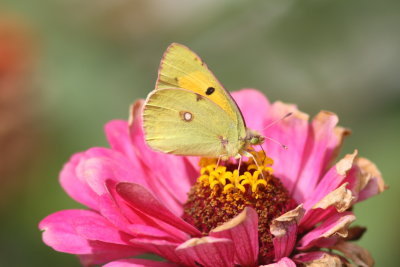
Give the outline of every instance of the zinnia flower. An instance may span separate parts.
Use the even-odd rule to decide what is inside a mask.
[[[263,164],[260,171],[251,160],[244,162],[238,173],[236,161],[230,161],[216,165],[216,159],[182,157],[155,152],[148,148],[144,141],[141,120],[142,101],[136,102],[132,109],[130,121],[115,120],[106,125],[106,135],[112,148],[94,148],[74,155],[61,171],[60,180],[63,187],[71,197],[89,208],[59,211],[46,217],[40,224],[44,242],[55,250],[78,255],[83,265],[104,264],[108,266],[276,266],[316,265],[339,266],[351,263],[361,266],[373,266],[373,259],[367,251],[351,241],[360,238],[365,229],[361,227],[349,227],[356,218],[351,209],[353,205],[383,191],[386,187],[375,165],[367,159],[358,157],[356,151],[335,162],[344,137],[350,132],[337,125],[338,119],[334,113],[322,111],[309,123],[307,115],[297,110],[296,106],[277,102],[271,104],[259,91],[247,89],[233,94],[249,127],[258,130],[291,111],[293,115],[261,133],[288,145],[287,151],[267,139],[264,145],[268,156],[254,151],[257,160]],[[169,262],[160,262],[133,258],[144,253],[156,254]]]

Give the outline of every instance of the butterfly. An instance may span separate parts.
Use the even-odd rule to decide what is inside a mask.
[[[222,158],[226,159],[231,157],[240,158],[244,156],[253,158],[251,153],[253,145],[261,145],[264,141],[264,136],[253,130],[247,128],[242,114],[234,99],[216,78],[199,56],[185,46],[177,43],[172,43],[167,49],[162,58],[160,65],[155,89],[149,94],[145,102],[143,112],[143,125],[146,142],[152,149],[166,153],[178,155]]]

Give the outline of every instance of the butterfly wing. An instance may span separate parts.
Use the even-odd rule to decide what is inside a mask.
[[[143,124],[147,143],[151,147],[156,150],[171,154],[211,157],[217,157],[221,155],[228,155],[235,154],[240,147],[239,134],[236,123],[221,107],[202,95],[193,92],[188,90],[176,88],[168,88],[155,90],[150,93],[145,103],[143,114]]]
[[[207,98],[217,105],[236,123],[236,127],[245,135],[245,122],[241,113],[236,103],[229,93],[216,78],[199,56],[184,45],[173,43],[167,49],[161,61],[156,85],[156,89],[171,88],[181,88],[191,91]]]

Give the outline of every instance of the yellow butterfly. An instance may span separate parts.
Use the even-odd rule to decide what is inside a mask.
[[[168,47],[161,60],[156,87],[148,96],[144,105],[143,122],[146,142],[153,150],[179,155],[226,158],[232,157],[239,158],[243,156],[254,158],[250,152],[253,145],[258,145],[264,143],[264,137],[257,132],[247,128],[241,112],[236,103],[229,93],[219,82],[201,59],[190,49],[180,44],[174,43]]]

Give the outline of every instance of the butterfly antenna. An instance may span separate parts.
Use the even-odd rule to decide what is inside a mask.
[[[286,150],[287,148],[288,150],[288,146],[287,146],[272,138],[264,136],[264,138],[269,140],[275,143],[280,145],[282,148]]]
[[[282,120],[283,120],[288,117],[292,115],[293,113],[294,112],[290,112],[286,114],[282,117],[272,122],[262,129],[263,130],[265,130],[269,128]]]

